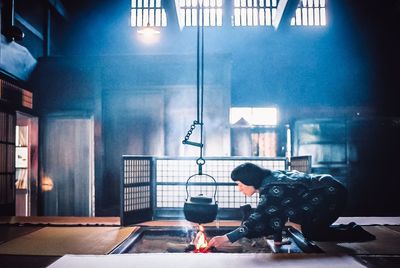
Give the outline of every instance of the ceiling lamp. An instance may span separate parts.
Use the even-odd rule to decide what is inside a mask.
[[[149,25],[151,24],[149,23],[148,22],[146,27],[144,27],[140,28],[137,32],[138,32],[138,34],[147,36],[151,36],[160,34],[160,31],[159,31],[153,27]]]

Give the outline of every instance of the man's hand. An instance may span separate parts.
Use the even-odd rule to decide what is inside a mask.
[[[301,225],[290,221],[287,221],[285,224],[285,226],[291,227],[299,231],[300,232],[302,232],[302,228]]]
[[[284,239],[281,240],[283,241],[274,241],[274,245],[278,247],[285,245],[287,245],[291,244],[291,242],[288,238],[284,238]]]
[[[225,235],[221,236],[216,236],[211,239],[208,243],[207,248],[208,249],[213,246],[217,248],[218,247],[225,244],[230,243],[230,242],[227,236]]]

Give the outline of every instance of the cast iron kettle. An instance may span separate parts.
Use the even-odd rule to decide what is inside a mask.
[[[216,199],[217,185],[216,181],[212,176],[205,174],[194,174],[187,179],[186,186],[186,190],[187,196],[186,201],[184,205],[184,213],[186,220],[196,223],[200,224],[212,222],[216,219],[217,214],[218,210],[218,205]],[[198,175],[203,176],[207,176],[213,180],[215,185],[214,198],[208,197],[200,193],[198,196],[189,197],[188,184],[190,179]]]

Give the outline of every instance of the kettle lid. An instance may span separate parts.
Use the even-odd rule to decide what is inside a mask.
[[[190,201],[194,203],[201,203],[203,204],[212,203],[212,198],[205,196],[204,197],[201,193],[200,195],[193,197],[190,198]]]

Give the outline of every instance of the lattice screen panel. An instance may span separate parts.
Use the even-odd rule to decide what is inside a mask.
[[[254,159],[214,158],[212,159],[206,159],[206,163],[203,167],[203,173],[208,174],[215,178],[217,185],[217,193],[216,198],[220,208],[237,208],[246,203],[251,204],[254,208],[258,203],[258,194],[254,195],[250,198],[245,196],[237,190],[236,184],[230,178],[231,171],[237,166],[246,162],[250,162],[269,169],[286,169],[286,158],[260,158]],[[157,208],[179,208],[183,207],[186,197],[186,182],[191,175],[198,173],[197,167],[195,159],[190,160],[180,159],[156,159],[156,204]],[[190,196],[195,196],[201,193],[210,197],[214,196],[215,184],[211,179],[206,176],[196,176],[190,180],[190,184],[188,185],[188,189]]]
[[[311,156],[295,156],[297,157],[292,157],[290,163],[290,169],[292,170],[296,170],[301,172],[310,173],[311,171]]]
[[[139,210],[146,209],[151,209],[151,159],[124,159],[123,166],[124,170],[123,183],[123,198],[124,202],[123,207],[123,211],[126,212]]]

